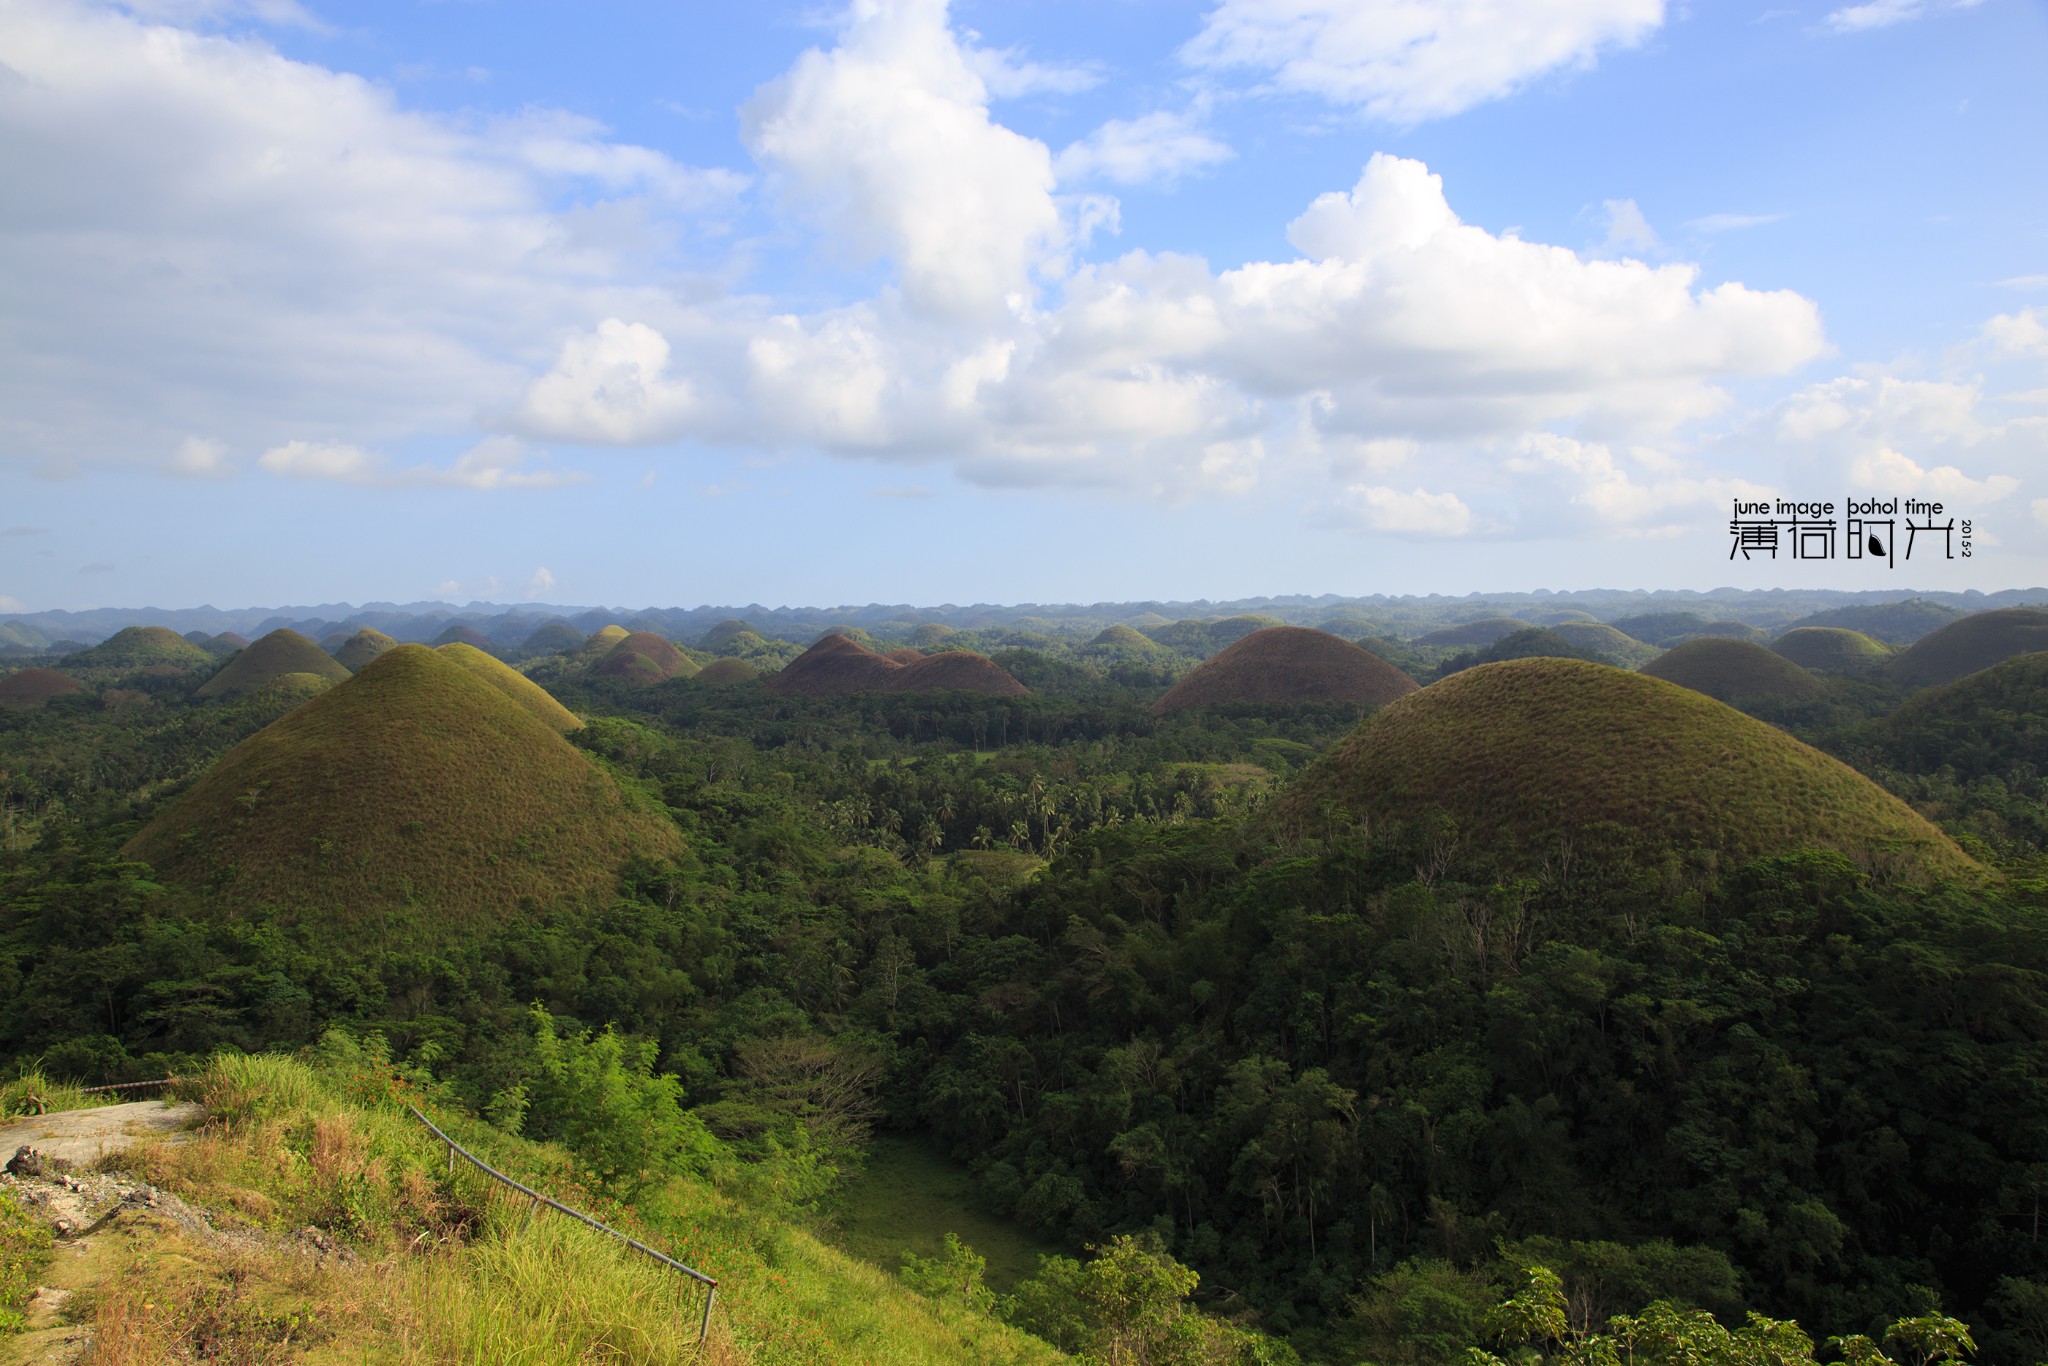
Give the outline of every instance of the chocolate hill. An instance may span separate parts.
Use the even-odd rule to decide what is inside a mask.
[[[1554,632],[1576,648],[1604,662],[1625,668],[1636,668],[1654,658],[1660,653],[1657,648],[1627,635],[1608,624],[1589,621],[1569,620],[1550,627]]]
[[[926,657],[922,651],[909,648],[903,648],[886,653],[884,657],[900,664],[914,664],[920,662]]]
[[[126,854],[152,863],[161,879],[216,890],[240,905],[269,904],[348,923],[364,913],[399,912],[418,917],[499,918],[559,901],[609,899],[626,860],[679,853],[681,839],[668,819],[632,804],[588,758],[514,700],[456,660],[422,645],[401,645],[238,745],[127,844]]]
[[[1640,672],[1688,688],[1733,705],[1769,700],[1798,701],[1823,696],[1827,690],[1818,678],[1782,656],[1752,642],[1723,637],[1704,636],[1679,644],[1640,668]]]
[[[365,627],[357,632],[339,647],[335,654],[336,661],[352,672],[360,671],[364,666],[396,646],[398,642],[388,635],[373,628]]]
[[[1981,871],[1947,837],[1902,802],[1843,764],[1705,695],[1650,676],[1579,660],[1529,659],[1479,666],[1392,702],[1362,722],[1304,773],[1280,803],[1279,820],[1307,826],[1330,804],[1374,822],[1418,821],[1440,812],[1456,822],[1460,846],[1492,857],[1503,870],[1539,874],[1567,848],[1585,877],[1623,874],[1673,855],[1709,870],[1738,861],[1808,848],[1837,849],[1862,865],[1912,880]]]
[[[820,697],[862,692],[909,692],[959,688],[999,696],[1023,695],[1029,690],[985,656],[960,650],[921,657],[916,664],[906,664],[878,654],[837,633],[829,633],[765,682],[767,688],[778,695]]]
[[[435,648],[449,644],[465,644],[487,653],[495,653],[496,646],[486,635],[463,623],[451,623],[428,643]]]
[[[220,671],[194,691],[194,696],[208,698],[253,693],[288,674],[309,674],[335,683],[347,679],[351,672],[309,638],[287,627],[270,632],[230,658]]]
[[[1801,667],[1817,673],[1853,673],[1870,671],[1883,665],[1892,653],[1885,645],[1862,632],[1838,627],[1801,627],[1786,632],[1770,645],[1773,651]]]
[[[66,657],[63,661],[68,668],[98,671],[107,674],[182,671],[213,668],[215,657],[167,628],[157,627],[128,627],[99,644]]]
[[[1457,648],[1471,648],[1488,646],[1506,636],[1530,628],[1531,622],[1510,618],[1490,618],[1443,628],[1421,635],[1413,643],[1420,646],[1437,646]]]
[[[658,683],[674,677],[690,677],[700,667],[671,642],[656,634],[641,631],[627,634],[612,646],[591,671],[595,676],[623,680],[636,686]]]
[[[1950,683],[1915,693],[1890,714],[1865,727],[1865,735],[1894,767],[1910,773],[1935,773],[1947,767],[1961,780],[1987,774],[2004,778],[2014,771],[2037,774],[2048,770],[2048,669],[2048,651],[2016,656]]]
[[[1922,686],[1954,681],[2020,654],[2048,650],[2048,611],[2031,606],[1979,612],[1959,619],[1924,636],[1896,656],[1885,666],[1887,674],[1907,684]]]
[[[467,670],[471,675],[495,688],[537,719],[560,734],[584,728],[584,723],[543,688],[501,661],[466,644],[455,643],[439,647],[436,653]]]
[[[721,658],[701,668],[693,677],[695,683],[711,686],[730,686],[750,682],[760,677],[760,671],[749,662],[736,658]]]
[[[1231,703],[1345,702],[1371,706],[1381,705],[1417,689],[1413,680],[1371,652],[1332,635],[1307,628],[1281,626],[1264,628],[1235,642],[1187,674],[1150,708],[1155,716],[1185,709]]]
[[[522,656],[533,657],[570,653],[582,648],[586,638],[583,632],[566,622],[552,622],[537,629],[522,642],[520,649]]]
[[[23,708],[41,707],[50,698],[86,691],[84,685],[64,674],[44,668],[26,668],[0,679],[0,706]]]

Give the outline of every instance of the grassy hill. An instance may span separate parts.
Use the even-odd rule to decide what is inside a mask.
[[[336,661],[352,672],[360,671],[364,666],[396,646],[398,642],[390,636],[373,628],[365,627],[348,638],[335,653]]]
[[[1281,819],[1307,822],[1327,802],[1377,822],[1448,815],[1465,847],[1488,851],[1506,868],[1534,872],[1570,847],[1581,869],[1679,857],[1708,867],[1808,847],[1836,849],[1863,863],[1909,878],[1971,873],[1977,867],[1940,831],[1853,769],[1715,700],[1653,677],[1580,661],[1533,659],[1481,666],[1452,676],[1390,704],[1366,720],[1305,772],[1281,803]]]
[[[1949,766],[1968,779],[1988,775],[2008,777],[2016,770],[2048,775],[2048,651],[2016,656],[1952,682],[1916,694],[1866,729],[1888,761],[1907,772],[1930,773]]]
[[[86,691],[84,685],[64,674],[48,669],[31,667],[0,678],[0,706],[27,708],[40,707],[51,698]]]
[[[633,805],[587,757],[497,686],[435,650],[407,645],[392,650],[355,675],[241,743],[127,843],[127,855],[149,861],[165,880],[220,889],[240,901],[344,918],[372,911],[404,911],[448,918],[498,917],[558,900],[607,897],[623,862],[634,856],[659,857],[679,851],[680,839],[669,820]]]
[[[689,677],[697,672],[699,666],[670,641],[651,632],[637,631],[628,634],[612,646],[592,670],[594,676],[623,680],[638,686],[661,682],[673,677]]]
[[[760,677],[760,671],[747,661],[736,658],[720,658],[706,665],[693,676],[695,683],[711,686],[731,686],[751,682]]]
[[[1569,619],[1550,628],[1574,647],[1603,662],[1624,668],[1636,668],[1656,657],[1659,652],[1656,647],[1629,636],[1612,626],[1602,623]]]
[[[1144,618],[1133,619],[1128,625],[1139,630],[1155,642],[1179,653],[1199,659],[1206,658],[1254,632],[1284,624],[1274,618],[1253,613],[1214,620],[1188,620],[1159,625],[1146,625]]]
[[[1770,647],[1774,652],[1805,669],[1818,673],[1865,673],[1881,667],[1893,652],[1882,643],[1862,632],[1840,627],[1803,627],[1790,630],[1773,641]]]
[[[1418,637],[1413,643],[1418,646],[1454,649],[1478,648],[1490,645],[1504,637],[1530,628],[1531,622],[1512,618],[1488,618],[1437,629]]]
[[[1882,642],[1898,645],[1908,644],[1964,616],[1961,609],[1916,598],[1892,603],[1847,606],[1820,611],[1793,621],[1788,629],[1808,627],[1837,627],[1859,631]]]
[[[167,628],[157,627],[128,627],[99,644],[65,657],[63,663],[69,671],[87,671],[106,676],[157,671],[191,671],[212,669],[215,657]]]
[[[434,649],[444,645],[458,643],[468,645],[486,653],[494,653],[497,647],[485,634],[466,624],[457,622],[450,624],[428,643]]]
[[[254,692],[289,674],[307,674],[337,683],[350,677],[350,670],[304,635],[285,627],[268,633],[230,658],[220,671],[195,690],[194,696],[207,698]]]
[[[1416,689],[1414,681],[1369,651],[1321,631],[1283,626],[1264,629],[1242,638],[1188,673],[1151,707],[1154,715],[1228,703],[1350,702],[1365,706],[1378,706]]]
[[[468,645],[457,643],[438,647],[437,653],[462,667],[475,677],[497,689],[533,716],[557,732],[566,733],[583,728],[584,723],[543,688],[501,661]]]
[[[586,638],[585,633],[565,622],[553,622],[542,626],[524,639],[519,648],[520,655],[528,658],[571,653],[582,648]]]
[[[1954,681],[2017,655],[2048,649],[2048,610],[2029,606],[1981,612],[1957,619],[1924,636],[1897,655],[1884,667],[1890,676],[1909,685],[1926,686]]]
[[[1821,697],[1827,690],[1818,678],[1779,654],[1753,642],[1725,637],[1704,636],[1679,644],[1641,667],[1641,672],[1734,705],[1766,700],[1797,701]]]

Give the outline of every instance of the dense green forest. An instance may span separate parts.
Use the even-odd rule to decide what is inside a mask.
[[[511,912],[484,934],[394,918],[366,928],[166,883],[118,852],[146,817],[290,701],[58,698],[35,710],[1,710],[0,1060],[93,1082],[164,1075],[218,1051],[308,1046],[330,1030],[387,1041],[392,1056],[503,1125],[559,1138],[567,1121],[547,1104],[548,1040],[611,1027],[638,1045],[720,1150],[785,1174],[790,1208],[829,1223],[836,1185],[876,1128],[938,1141],[971,1170],[983,1210],[1072,1250],[1149,1247],[1199,1272],[1204,1305],[1282,1338],[1309,1361],[1447,1363],[1500,1338],[1495,1310],[1533,1263],[1554,1269],[1575,1331],[1664,1299],[1740,1321],[1745,1308],[1797,1321],[1816,1337],[1881,1333],[1902,1315],[1956,1314],[1992,1362],[2048,1358],[2048,920],[2036,679],[2018,679],[1965,722],[1874,678],[1829,679],[1826,696],[1756,711],[1858,767],[1932,814],[1998,875],[1931,886],[1872,874],[1836,852],[1786,852],[1703,878],[1646,850],[1617,878],[1520,876],[1438,819],[1277,821],[1277,794],[1362,718],[1357,707],[1311,703],[1149,716],[1164,679],[1131,662],[1096,671],[1042,651],[996,656],[1034,695],[914,694],[805,699],[673,682],[645,689],[568,676],[549,686],[592,724],[571,738],[623,787],[670,814],[687,846],[679,859],[630,867],[610,904]]]

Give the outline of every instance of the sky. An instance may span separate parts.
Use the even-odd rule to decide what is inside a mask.
[[[0,0],[0,610],[441,599],[635,605],[1046,602],[1594,588],[2014,588],[2048,583],[2048,0],[1208,0],[858,0],[850,6],[657,0]],[[1972,529],[1915,539],[1914,558],[1729,554],[1735,501],[1933,501]]]

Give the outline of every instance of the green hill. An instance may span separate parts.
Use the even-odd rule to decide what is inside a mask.
[[[693,677],[696,683],[711,686],[729,686],[751,682],[760,677],[760,671],[747,661],[736,658],[721,658],[703,667]]]
[[[264,636],[230,658],[220,671],[195,690],[194,696],[207,698],[254,693],[287,674],[308,674],[336,683],[350,677],[350,671],[334,657],[327,654],[311,639],[288,628],[281,628]]]
[[[456,643],[439,647],[437,653],[466,669],[471,675],[493,686],[536,718],[560,734],[584,728],[584,723],[539,685],[496,658],[465,644]]]
[[[744,634],[761,635],[751,623],[741,619],[727,619],[716,624],[701,637],[699,644],[702,649],[719,653],[722,647],[735,637]]]
[[[383,912],[451,919],[498,918],[563,900],[607,900],[627,859],[678,853],[681,839],[667,818],[633,805],[587,757],[503,692],[456,661],[424,646],[402,645],[238,745],[128,843],[126,855],[151,862],[162,880],[216,889],[243,905],[268,904],[341,919]]]
[[[396,646],[398,642],[385,633],[366,627],[356,633],[340,646],[335,655],[336,661],[352,672],[359,672],[364,666]]]
[[[2020,654],[2048,650],[2048,609],[2020,607],[1981,612],[1957,619],[1923,637],[1893,658],[1884,668],[1892,677],[1910,685],[1925,686],[1954,681]]]
[[[1163,656],[1171,652],[1139,631],[1118,623],[1104,629],[1082,647],[1084,651],[1113,651],[1138,656]]]
[[[84,685],[62,673],[42,668],[26,668],[0,678],[0,706],[23,708],[40,707],[51,698],[85,691]]]
[[[1693,612],[1675,611],[1643,614],[1617,619],[1611,623],[1616,629],[1633,638],[1663,648],[1668,648],[1707,631],[1711,627],[1721,624]]]
[[[1898,602],[1849,606],[1821,611],[1791,622],[1788,629],[1807,627],[1839,627],[1859,631],[1881,642],[1896,645],[1908,644],[1964,616],[1962,609],[1915,598]]]
[[[101,643],[66,657],[63,662],[69,670],[89,670],[108,675],[152,671],[183,671],[212,669],[216,657],[165,627],[129,627],[120,631]]]
[[[1610,875],[1673,855],[1707,867],[1811,847],[1837,849],[1858,861],[1911,879],[1976,872],[1977,866],[1933,826],[1861,774],[1763,723],[1688,689],[1646,675],[1580,661],[1533,659],[1486,665],[1457,674],[1380,708],[1308,769],[1280,803],[1281,821],[1312,823],[1323,804],[1334,804],[1372,822],[1422,821],[1437,813],[1454,820],[1460,847],[1486,852],[1505,869],[1537,874],[1569,849],[1578,876]]]
[[[1658,649],[1603,623],[1573,620],[1560,623],[1550,628],[1574,647],[1603,662],[1624,668],[1637,668],[1660,654]]]
[[[1892,653],[1883,643],[1861,632],[1839,627],[1800,627],[1788,631],[1772,642],[1770,649],[1792,662],[1815,673],[1862,673],[1881,667]]]
[[[539,628],[525,639],[520,646],[520,653],[527,658],[571,653],[580,649],[587,640],[584,633],[566,622],[553,622]]]
[[[1264,629],[1242,638],[1188,673],[1152,706],[1154,716],[1186,709],[1232,703],[1278,704],[1313,702],[1339,702],[1376,707],[1416,689],[1414,681],[1370,652],[1327,633],[1306,628],[1279,626]]]
[[[1459,649],[1484,647],[1490,645],[1504,637],[1530,628],[1531,623],[1516,618],[1488,618],[1482,620],[1454,625],[1429,632],[1417,638],[1413,643],[1419,646]]]
[[[919,625],[910,633],[909,640],[912,645],[928,648],[939,644],[958,632],[952,627],[938,622],[927,622]]]
[[[1216,620],[1186,620],[1162,626],[1140,626],[1141,618],[1129,623],[1158,644],[1198,659],[1206,658],[1257,631],[1282,625],[1276,618],[1260,615],[1240,615]]]
[[[675,644],[652,632],[632,632],[617,642],[592,669],[594,676],[625,680],[637,686],[660,682],[675,677],[691,677],[700,667],[685,655]]]
[[[1818,678],[1784,657],[1750,641],[1704,635],[1682,643],[1641,667],[1641,672],[1737,706],[1762,700],[1799,701],[1823,696],[1827,690]]]
[[[496,646],[487,636],[466,624],[457,622],[450,624],[428,643],[435,648],[449,644],[465,644],[489,654],[495,654]]]
[[[1954,681],[1916,694],[1867,729],[1888,761],[1906,772],[1931,773],[1948,766],[1966,780],[1991,775],[2005,780],[2017,771],[2031,777],[2048,772],[2048,651],[2019,655]]]

